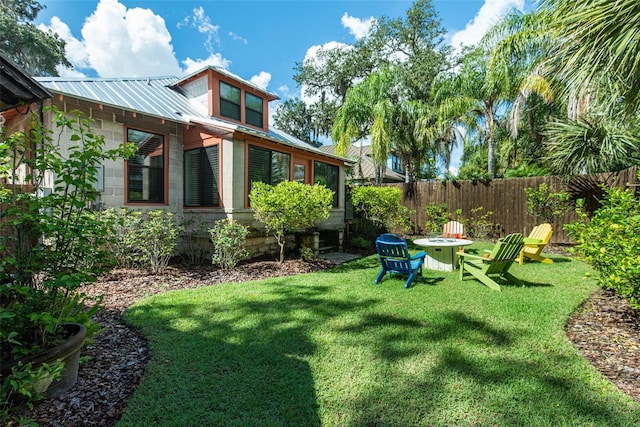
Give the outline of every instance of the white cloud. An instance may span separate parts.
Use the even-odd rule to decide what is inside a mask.
[[[181,70],[176,59],[171,42],[171,36],[166,27],[164,20],[149,9],[136,8],[128,9],[116,0],[100,0],[94,12],[86,20],[81,31],[88,54],[88,61],[91,67],[95,69],[100,76],[139,76],[172,75],[180,74]]]
[[[53,17],[48,26],[41,26],[42,29],[50,29],[58,33],[67,44],[66,49],[67,58],[74,65],[75,71],[59,69],[62,76],[75,76],[82,75],[79,70],[93,69],[100,77],[129,77],[171,75],[180,75],[182,71],[175,56],[171,42],[171,37],[162,18],[149,9],[136,8],[128,9],[116,0],[100,0],[95,10],[85,21],[81,30],[82,39],[73,36],[68,26],[57,17]]]
[[[257,86],[266,90],[271,80],[271,74],[263,71],[258,74],[250,78],[250,82]]]
[[[185,20],[186,24],[194,28],[197,28],[198,32],[206,36],[205,47],[211,55],[214,51],[214,41],[217,47],[220,45],[220,40],[218,32],[221,26],[212,24],[208,15],[206,15],[202,6],[200,7],[193,9],[193,15]]]
[[[223,58],[221,54],[217,53],[215,54],[211,54],[208,58],[204,59],[198,59],[194,60],[189,57],[182,61],[184,68],[184,74],[190,74],[204,68],[208,66],[216,66],[224,68],[229,70],[230,61]]]
[[[248,44],[248,40],[239,35],[234,33],[235,32],[229,32],[228,35],[234,40],[242,42],[245,46],[246,45]]]
[[[79,77],[84,75],[81,72],[77,71],[77,68],[85,69],[89,67],[88,56],[84,43],[73,36],[69,27],[66,23],[62,22],[58,17],[55,16],[51,19],[49,27],[41,23],[38,27],[41,31],[46,31],[50,30],[59,35],[66,42],[65,51],[65,55],[69,61],[74,65],[74,70],[59,66],[57,70],[62,77]]]
[[[58,70],[62,77],[76,77],[84,75],[81,70],[88,71],[92,69],[101,77],[137,77],[188,74],[208,66],[217,66],[229,69],[231,62],[214,50],[214,45],[219,43],[218,32],[219,26],[213,25],[201,7],[193,10],[193,15],[185,19],[177,28],[191,26],[206,37],[205,45],[209,57],[192,59],[188,57],[179,64],[173,48],[171,35],[167,29],[164,19],[149,9],[137,8],[129,9],[117,0],[100,0],[95,10],[85,21],[81,30],[82,37],[78,40],[71,32],[70,28],[57,17],[53,17],[48,25],[40,25],[41,29],[55,31],[66,43],[66,56],[74,66],[74,70],[62,68]]]
[[[486,33],[488,29],[515,8],[522,11],[524,8],[525,0],[486,0],[474,18],[468,22],[464,30],[459,31],[452,35],[451,40],[451,45],[456,51],[460,51],[462,46],[468,46],[476,44]]]
[[[298,95],[292,91],[287,85],[282,85],[277,88],[277,92],[280,96],[282,98],[292,98]]]
[[[345,12],[341,19],[342,26],[349,30],[349,33],[353,35],[358,40],[367,36],[371,27],[376,20],[372,16],[364,20],[349,15]]]

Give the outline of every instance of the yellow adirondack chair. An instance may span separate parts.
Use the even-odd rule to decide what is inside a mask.
[[[513,233],[502,238],[496,243],[492,251],[484,256],[480,256],[463,252],[458,252],[460,263],[460,280],[464,280],[464,273],[468,272],[478,280],[491,289],[501,291],[500,286],[489,276],[499,276],[512,283],[522,285],[522,282],[508,272],[509,268],[517,258],[525,242],[521,233]]]
[[[549,258],[542,256],[541,253],[544,248],[550,241],[552,234],[552,226],[548,222],[535,226],[528,237],[524,239],[524,246],[519,256],[518,262],[521,266],[524,262],[525,258],[547,264],[552,264],[553,260]]]

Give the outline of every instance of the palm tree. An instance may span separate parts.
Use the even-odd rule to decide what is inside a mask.
[[[541,7],[553,16],[549,21],[552,35],[558,42],[547,63],[554,76],[563,80],[570,93],[603,91],[603,95],[597,97],[606,100],[610,103],[622,103],[626,106],[624,113],[630,117],[636,117],[640,104],[640,26],[640,3],[636,0],[585,0],[581,1],[567,0],[542,0]],[[599,84],[604,77],[606,84]]]
[[[397,80],[398,75],[393,67],[385,67],[378,72],[374,72],[366,79],[349,90],[344,103],[338,111],[331,134],[337,145],[336,153],[344,155],[350,143],[368,137],[371,141],[371,151],[376,170],[376,183],[380,182],[381,171],[385,167],[388,156],[392,150],[398,154],[406,171],[406,182],[412,182],[421,174],[425,165],[437,156],[436,145],[437,135],[435,131],[436,117],[434,109],[424,102],[417,100],[409,100],[403,93],[403,87]]]
[[[518,142],[526,143],[524,149],[538,157],[543,146],[542,130],[549,117],[557,114],[558,110],[552,82],[543,75],[542,61],[549,55],[553,41],[548,30],[549,14],[542,10],[525,13],[514,11],[506,16],[489,30],[482,40],[482,44],[489,52],[488,74],[500,73],[507,69],[512,81],[508,119],[506,125],[513,140],[512,145],[515,159],[517,158]],[[519,140],[521,127],[527,130],[528,136]],[[524,162],[530,160],[523,157]]]
[[[406,182],[410,183],[423,174],[425,168],[431,160],[435,160],[438,154],[439,146],[435,144],[438,140],[436,129],[437,117],[433,108],[422,101],[414,100],[412,101],[402,101],[394,105],[392,112],[392,125],[390,132],[393,149],[401,159],[406,172]]]
[[[494,129],[496,125],[497,112],[508,99],[510,88],[510,79],[506,69],[500,70],[495,69],[492,73],[488,73],[488,57],[485,50],[479,47],[469,51],[465,56],[459,73],[451,72],[442,75],[434,81],[433,94],[434,102],[440,106],[438,114],[440,123],[457,123],[463,125],[469,130],[468,134],[473,134],[477,132],[479,142],[487,143],[487,172],[491,178],[495,178],[495,148]]]
[[[384,68],[380,71],[372,73],[364,80],[348,90],[343,104],[338,110],[331,131],[331,136],[336,146],[336,153],[343,156],[351,144],[356,141],[367,137],[371,137],[371,152],[375,169],[375,183],[380,183],[381,170],[384,166],[389,152],[389,138],[388,134],[390,113],[392,107],[391,98],[391,92],[393,76],[389,68]]]
[[[619,121],[611,120],[608,114],[591,114],[587,117],[584,116],[576,120],[554,120],[549,123],[546,130],[548,152],[554,154],[547,157],[549,165],[552,171],[563,175],[588,174],[621,170],[640,163],[640,147],[638,135],[640,128],[632,126],[620,126]]]

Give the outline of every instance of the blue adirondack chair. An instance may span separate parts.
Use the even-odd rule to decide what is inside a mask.
[[[416,275],[422,276],[422,266],[427,252],[420,252],[412,257],[408,251],[406,240],[394,234],[387,233],[382,235],[376,239],[376,247],[379,259],[382,267],[374,283],[378,285],[387,273],[393,274],[394,273],[409,275],[404,288],[408,288],[415,279]]]

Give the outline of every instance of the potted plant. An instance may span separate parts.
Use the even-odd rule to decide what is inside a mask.
[[[91,209],[95,196],[94,186],[99,163],[131,154],[131,145],[125,145],[113,150],[103,150],[104,138],[92,132],[89,121],[78,112],[65,114],[53,108],[47,110],[56,131],[47,130],[34,114],[28,132],[16,132],[8,136],[0,135],[0,155],[2,159],[0,173],[9,183],[0,188],[0,326],[0,357],[2,394],[0,398],[0,415],[5,418],[16,403],[29,403],[42,395],[51,396],[62,393],[75,383],[79,350],[87,337],[95,335],[99,326],[90,319],[100,308],[101,298],[89,298],[80,291],[81,287],[93,281],[109,264],[110,257],[104,246],[113,226],[104,215]],[[54,140],[64,132],[68,134],[71,144],[64,148]],[[40,360],[40,356],[53,356],[48,360]],[[52,188],[45,188],[45,182],[53,183]]]

